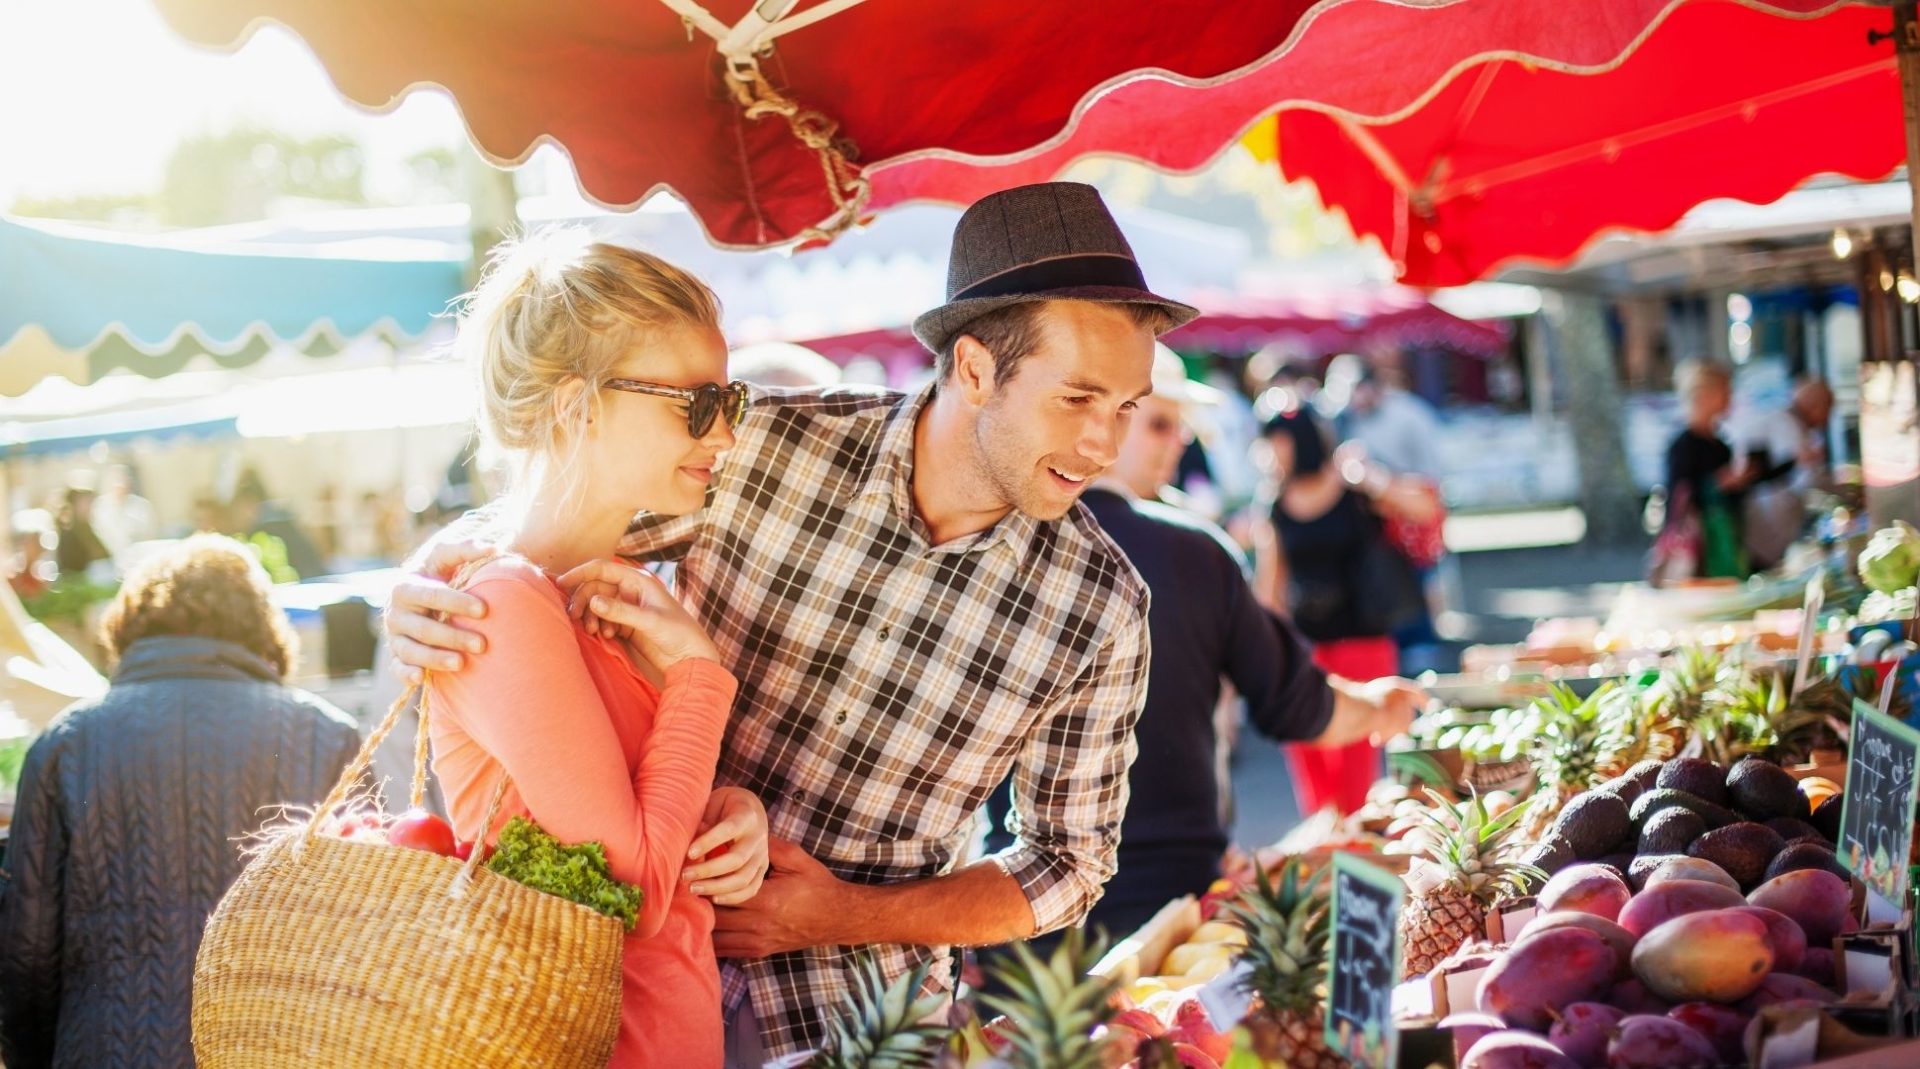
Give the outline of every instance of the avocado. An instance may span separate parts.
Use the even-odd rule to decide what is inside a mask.
[[[1593,863],[1609,867],[1616,871],[1623,880],[1630,880],[1630,872],[1632,864],[1636,856],[1631,850],[1610,854]]]
[[[1576,796],[1563,808],[1554,825],[1554,833],[1567,841],[1580,860],[1594,860],[1614,852],[1629,841],[1633,828],[1628,805],[1614,794],[1596,791],[1588,791]]]
[[[1676,805],[1657,811],[1643,823],[1638,842],[1638,852],[1643,855],[1683,854],[1690,844],[1708,831],[1706,820],[1685,807]]]
[[[1840,836],[1843,805],[1842,796],[1835,795],[1826,799],[1812,811],[1808,822],[1822,835],[1830,841],[1837,842]]]
[[[1539,868],[1550,876],[1578,860],[1571,845],[1561,838],[1550,836],[1548,839],[1536,845],[1525,854],[1522,859],[1523,863]]]
[[[1797,781],[1777,764],[1755,757],[1748,757],[1736,763],[1725,779],[1726,794],[1733,808],[1754,821],[1764,821],[1776,818],[1799,818],[1805,816],[1807,810],[1805,796],[1800,793]]]
[[[1687,855],[1712,862],[1722,868],[1739,883],[1744,892],[1761,883],[1773,858],[1784,850],[1785,842],[1777,833],[1758,823],[1741,822],[1707,832],[1688,847]]]
[[[1701,817],[1710,830],[1739,822],[1739,817],[1722,806],[1702,799],[1686,791],[1668,788],[1660,788],[1643,794],[1634,804],[1629,814],[1635,824],[1643,828],[1647,819],[1660,810],[1674,806],[1681,806]]]
[[[1639,788],[1638,793],[1643,794],[1656,788],[1658,775],[1665,763],[1658,759],[1648,759],[1637,763],[1622,774],[1621,778],[1633,780]]]
[[[1630,806],[1640,794],[1640,789],[1635,782],[1624,777],[1616,777],[1600,784],[1591,789],[1595,792],[1609,794]]]
[[[1789,844],[1773,858],[1764,872],[1762,883],[1788,872],[1804,869],[1821,869],[1830,872],[1844,880],[1849,878],[1849,874],[1831,849],[1816,843],[1801,842]]]
[[[1706,759],[1682,757],[1666,761],[1656,779],[1657,788],[1682,790],[1703,800],[1722,806],[1727,805],[1726,770]]]
[[[1778,834],[1791,845],[1796,840],[1811,837],[1824,838],[1817,829],[1803,819],[1788,817],[1768,819],[1763,823]]]

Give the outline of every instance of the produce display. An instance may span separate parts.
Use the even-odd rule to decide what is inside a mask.
[[[1859,1052],[1886,1052],[1886,1065],[1920,1065],[1920,1045],[1906,1047],[1920,1002],[1904,985],[1914,944],[1911,911],[1869,925],[1864,886],[1839,853],[1854,706],[1890,701],[1889,716],[1906,719],[1906,699],[1883,679],[1920,672],[1920,647],[1907,640],[1920,570],[1920,531],[1902,526],[1879,534],[1858,558],[1867,591],[1828,576],[1826,615],[1653,628],[1624,638],[1571,623],[1502,662],[1498,676],[1460,677],[1439,688],[1456,702],[1419,718],[1358,814],[1315,813],[1275,846],[1230,856],[1208,893],[1175,902],[1109,952],[1075,933],[1046,958],[1021,946],[997,976],[1004,993],[956,1003],[944,1021],[919,972],[887,987],[876,970],[864,978],[814,1067],[1320,1069],[1348,1064],[1331,1043],[1371,1035],[1382,1020],[1401,1042],[1355,1046],[1357,1058],[1397,1047],[1405,1069],[1734,1069],[1760,1064],[1800,1067]],[[1334,856],[1353,854],[1383,871],[1368,882],[1390,889],[1398,876],[1397,928],[1336,918],[1330,890]],[[1891,948],[1879,973],[1858,971],[1857,946]],[[1550,665],[1541,676],[1514,675],[1526,663]]]

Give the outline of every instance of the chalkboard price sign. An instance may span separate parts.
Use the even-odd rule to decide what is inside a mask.
[[[1333,859],[1331,962],[1328,980],[1329,992],[1324,1026],[1326,1042],[1354,1064],[1372,1069],[1394,1069],[1397,1057],[1397,1035],[1392,1022],[1392,994],[1400,976],[1399,916],[1405,887],[1395,875],[1345,853],[1335,853]]]
[[[1917,793],[1916,767],[1920,765],[1920,732],[1857,700],[1854,704],[1838,857],[1868,888],[1896,907],[1905,902],[1909,879],[1908,864],[1913,842]]]

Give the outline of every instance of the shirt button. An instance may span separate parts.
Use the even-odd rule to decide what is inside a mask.
[[[790,799],[797,803],[804,803],[806,799],[805,791],[795,790],[789,794]]]
[[[836,725],[845,723],[849,715],[844,710],[835,714],[834,722]]]
[[[891,632],[889,627],[883,627],[878,630],[877,637],[880,642],[886,642],[890,637]]]

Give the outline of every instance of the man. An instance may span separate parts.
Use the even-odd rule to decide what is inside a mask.
[[[1186,420],[1190,406],[1213,403],[1215,391],[1188,380],[1178,356],[1159,345],[1154,365],[1153,394],[1142,400],[1114,466],[1083,496],[1083,502],[1142,575],[1151,593],[1149,632],[1153,651],[1145,705],[1136,732],[1143,759],[1133,768],[1115,875],[1086,921],[1118,937],[1138,928],[1166,903],[1182,895],[1202,893],[1219,874],[1229,840],[1219,804],[1214,711],[1226,676],[1246,702],[1250,722],[1264,735],[1277,741],[1313,741],[1334,721],[1375,721],[1387,734],[1405,730],[1425,695],[1405,679],[1385,679],[1362,684],[1328,676],[1313,665],[1306,642],[1284,621],[1261,608],[1249,584],[1241,555],[1223,531],[1195,515],[1161,502],[1191,435]]]
[[[1751,565],[1756,569],[1773,568],[1805,527],[1808,491],[1831,488],[1831,477],[1826,444],[1833,403],[1832,389],[1819,379],[1805,379],[1796,385],[1786,410],[1773,413],[1744,447],[1755,477],[1744,505],[1744,537]]]
[[[715,932],[730,1011],[729,1064],[746,1066],[820,1045],[829,1016],[851,991],[855,953],[873,953],[891,978],[931,958],[937,986],[951,984],[949,946],[1001,943],[1079,922],[1112,872],[1148,658],[1145,586],[1077,500],[1114,461],[1138,400],[1150,392],[1153,337],[1198,313],[1149,291],[1123,236],[1091,186],[1050,182],[990,195],[965,212],[954,234],[946,304],[918,318],[914,332],[936,355],[936,382],[916,395],[835,390],[757,396],[700,514],[678,518],[639,517],[622,551],[635,561],[678,561],[679,594],[700,617],[742,686],[717,773],[720,783],[752,788],[769,808],[772,871],[754,901],[720,911]],[[476,617],[485,610],[473,599],[423,581],[397,589],[388,624],[398,657],[412,665],[455,669],[472,636],[427,619],[429,609]],[[980,806],[1010,772],[1015,786],[1016,843],[998,855],[960,866]],[[449,545],[428,566],[442,575],[472,550]],[[579,599],[597,577],[567,576]]]
[[[1439,454],[1440,425],[1429,403],[1388,380],[1357,356],[1343,355],[1335,360],[1342,365],[1340,376],[1351,381],[1349,406],[1342,422],[1343,437],[1364,445],[1368,458],[1397,474],[1420,476],[1437,485],[1443,474]]]

